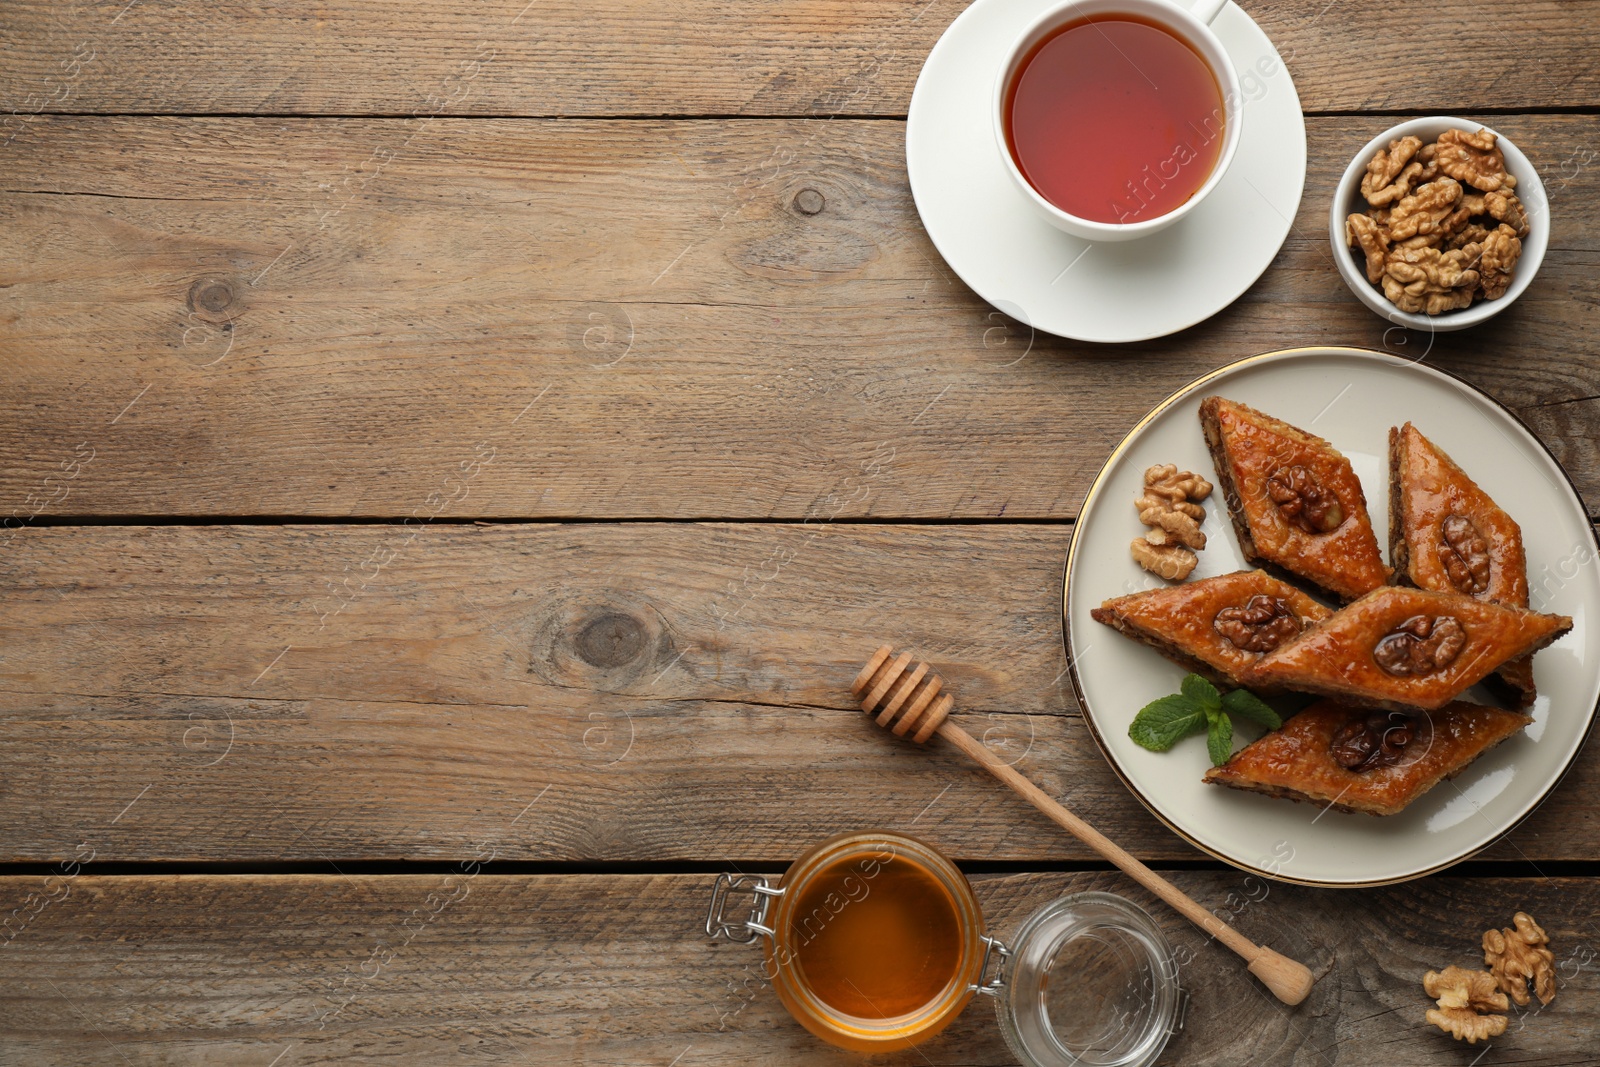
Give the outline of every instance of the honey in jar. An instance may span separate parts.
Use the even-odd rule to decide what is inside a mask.
[[[913,838],[887,833],[854,833],[824,840],[795,860],[777,888],[750,876],[719,879],[706,930],[742,942],[766,936],[765,975],[790,1013],[817,1036],[842,1047],[872,1052],[906,1048],[944,1029],[976,992],[985,956],[981,914],[967,879],[947,858]],[[756,894],[750,919],[732,923],[723,918],[730,891],[743,889]]]
[[[909,1015],[939,997],[960,967],[962,959],[961,917],[949,889],[926,867],[893,851],[883,858],[842,856],[828,863],[807,881],[788,913],[787,943],[793,950],[792,965],[815,997],[844,1015],[880,1020]]]

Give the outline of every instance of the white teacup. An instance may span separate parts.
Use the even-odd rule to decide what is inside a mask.
[[[1028,26],[1008,51],[995,85],[992,115],[998,148],[1007,169],[1019,189],[1052,225],[1070,234],[1091,241],[1120,242],[1146,236],[1172,225],[1194,209],[1218,184],[1231,163],[1239,141],[1243,101],[1237,69],[1221,43],[1209,26],[1228,0],[1198,0],[1189,8],[1169,0],[1068,0],[1047,10]],[[1222,96],[1223,141],[1218,158],[1208,178],[1188,200],[1161,215],[1124,223],[1098,221],[1077,216],[1055,205],[1033,187],[1017,165],[1007,140],[1005,111],[1007,92],[1021,62],[1039,42],[1064,25],[1098,16],[1110,17],[1125,15],[1157,25],[1188,45],[1203,59],[1215,77]],[[1128,175],[1130,181],[1164,180],[1156,171],[1167,161],[1151,160],[1151,172]]]

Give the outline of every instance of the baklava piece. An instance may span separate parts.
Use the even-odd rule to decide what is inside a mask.
[[[1251,682],[1376,707],[1399,710],[1440,708],[1508,661],[1529,654],[1559,638],[1572,627],[1572,619],[1481,601],[1465,595],[1387,585],[1372,592],[1261,659],[1251,673]]]
[[[1247,562],[1270,564],[1312,582],[1346,603],[1386,583],[1389,578],[1369,516],[1362,487],[1348,460],[1323,439],[1239,403],[1214,395],[1200,404],[1200,420],[1238,540]]]
[[[1454,777],[1482,754],[1534,721],[1526,715],[1483,705],[1455,701],[1430,712],[1375,711],[1326,700],[1301,711],[1283,726],[1235,753],[1227,763],[1206,771],[1204,782],[1381,817],[1396,814],[1443,779]]]
[[[1112,599],[1091,611],[1093,618],[1162,653],[1184,668],[1221,684],[1242,688],[1251,669],[1265,655],[1332,614],[1330,610],[1296,588],[1260,570],[1245,571],[1194,581],[1180,586],[1154,589]]]
[[[1481,600],[1524,609],[1529,603],[1526,562],[1520,526],[1447,456],[1409,422],[1390,431],[1390,554],[1398,581],[1425,589],[1463,594]],[[1536,696],[1530,656],[1506,662],[1493,677],[1519,707],[1531,706]]]

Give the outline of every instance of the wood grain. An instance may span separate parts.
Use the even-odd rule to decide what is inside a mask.
[[[874,820],[969,860],[1044,863],[1093,855],[940,741],[923,750],[881,736],[847,694],[860,660],[886,638],[934,662],[957,694],[956,721],[1146,862],[1196,859],[1116,781],[1071,705],[1059,632],[1059,580],[1073,516],[1098,465],[1133,420],[1192,377],[1249,353],[1316,342],[1392,348],[1461,374],[1513,407],[1556,452],[1594,508],[1600,497],[1600,405],[1594,380],[1600,284],[1600,146],[1592,115],[1505,112],[1600,108],[1599,26],[1583,0],[1493,8],[1452,0],[1397,15],[1319,0],[1246,5],[1278,44],[1307,110],[1311,168],[1293,233],[1267,275],[1227,312],[1175,338],[1116,349],[1036,337],[975,298],[921,232],[905,179],[902,122],[919,66],[964,0],[733,0],[711,4],[334,0],[316,5],[15,0],[0,18],[0,863],[48,862],[52,875],[0,877],[0,1064],[850,1064],[794,1025],[759,979],[756,950],[702,937],[709,874],[483,875],[482,860],[715,862],[778,871],[808,842]],[[1479,963],[1478,934],[1527,909],[1551,932],[1563,981],[1553,1007],[1514,1018],[1482,1061],[1558,1067],[1589,1062],[1600,1039],[1600,885],[1594,878],[1438,878],[1376,891],[1317,891],[1193,869],[1167,876],[1244,935],[1311,964],[1321,980],[1298,1010],[1275,1005],[1228,954],[1119,873],[982,875],[973,880],[999,934],[1063,891],[1106,888],[1143,902],[1176,945],[1193,1006],[1161,1064],[1421,1067],[1479,1060],[1422,1022],[1424,970]],[[1523,301],[1487,327],[1431,339],[1387,332],[1337,281],[1326,242],[1326,198],[1349,155],[1402,112],[1482,109],[1536,161],[1553,197],[1551,253]],[[1600,860],[1600,759],[1591,746],[1547,804],[1485,858],[1544,864]],[[1013,1063],[982,1003],[933,1044],[884,1063]],[[96,875],[95,862],[326,863],[332,875]],[[396,525],[41,526],[42,522],[171,516],[408,520]],[[346,860],[448,862],[446,874],[345,876]],[[469,518],[762,520],[473,525]],[[951,525],[850,525],[853,518],[938,520]],[[909,608],[907,577],[936,575]]]
[[[712,1064],[850,1064],[860,1060],[820,1044],[789,1018],[760,977],[760,949],[707,940],[702,929],[711,875],[507,877],[462,870],[431,876],[209,876],[0,878],[0,915],[20,907],[31,918],[0,955],[0,1042],[18,1062],[92,1065],[242,1063],[289,1067],[319,1063]],[[1285,1009],[1243,977],[1240,962],[1123,877],[1111,874],[977,876],[973,881],[991,929],[1007,937],[1031,911],[1064,892],[1100,889],[1123,894],[1148,909],[1169,938],[1191,1001],[1184,1031],[1170,1043],[1161,1064],[1303,1067],[1462,1065],[1479,1053],[1424,1024],[1423,972],[1450,964],[1482,966],[1481,931],[1527,909],[1546,927],[1560,968],[1556,1000],[1541,1012],[1513,1012],[1506,1034],[1492,1042],[1494,1061],[1558,1067],[1585,1062],[1600,1035],[1595,933],[1600,903],[1591,880],[1434,878],[1414,885],[1367,891],[1319,891],[1259,883],[1230,873],[1173,872],[1172,879],[1259,938],[1287,944],[1312,963],[1320,978],[1304,1005]],[[929,1044],[872,1062],[908,1064],[1012,1064],[991,1012],[980,1001]]]
[[[460,859],[489,837],[511,859],[785,861],[797,844],[870,822],[928,835],[959,858],[1019,861],[1095,857],[942,742],[921,747],[884,735],[854,704],[849,687],[866,655],[886,636],[937,666],[957,700],[953,719],[1118,843],[1147,862],[1200,856],[1148,814],[1115,778],[1073,711],[1060,636],[1060,580],[1070,529],[1058,526],[532,524],[504,526],[64,527],[23,530],[6,550],[13,567],[0,578],[0,743],[8,767],[0,783],[0,861],[57,861],[84,845],[114,860]],[[1541,862],[1600,858],[1600,813],[1586,800],[1600,784],[1600,757],[1592,745],[1548,802],[1488,857]],[[906,581],[936,574],[911,607]]]
[[[1420,353],[1509,403],[1549,444],[1591,501],[1600,499],[1600,407],[1594,383],[1600,211],[1592,167],[1556,179],[1595,136],[1592,118],[1548,116],[1495,119],[1551,177],[1555,234],[1541,274],[1518,303],[1484,327],[1429,339],[1390,328],[1347,292],[1329,261],[1325,209],[1337,168],[1388,118],[1330,118],[1310,122],[1312,168],[1295,230],[1271,270],[1231,309],[1171,339],[1116,348],[1036,337],[982,303],[948,271],[920,229],[905,181],[901,124],[880,121],[639,122],[524,121],[312,121],[154,118],[40,119],[28,151],[0,152],[0,339],[9,380],[0,402],[0,518],[13,524],[35,515],[217,515],[742,518],[1070,518],[1107,452],[1138,417],[1192,377],[1250,353],[1328,342]],[[795,203],[809,189],[826,205],[808,216]]]
[[[16,126],[38,111],[323,114],[634,115],[903,115],[923,60],[941,33],[966,6],[961,0],[797,0],[695,0],[665,9],[644,0],[471,2],[435,0],[398,7],[373,0],[337,0],[306,11],[223,0],[202,5],[110,0],[18,0],[0,11],[0,33],[9,45],[0,76],[0,103]],[[1325,0],[1245,3],[1288,61],[1307,110],[1411,109],[1426,111],[1594,106],[1600,102],[1600,65],[1583,29],[1594,30],[1594,14],[1583,0],[1538,0],[1512,8],[1449,0],[1407,11],[1405,19],[1359,5],[1327,5]]]

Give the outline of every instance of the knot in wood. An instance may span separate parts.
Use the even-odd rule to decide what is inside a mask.
[[[215,277],[199,278],[191,287],[187,301],[190,311],[211,320],[221,321],[233,316],[237,311],[237,294],[233,283],[227,279]]]
[[[580,658],[592,666],[604,669],[620,667],[638,658],[645,650],[648,640],[647,628],[641,622],[629,615],[617,612],[608,612],[590,619],[583,624],[575,639],[575,647]]]
[[[826,202],[824,196],[816,189],[808,187],[799,191],[793,199],[793,206],[800,213],[807,216],[813,216],[819,213],[824,209]]]

